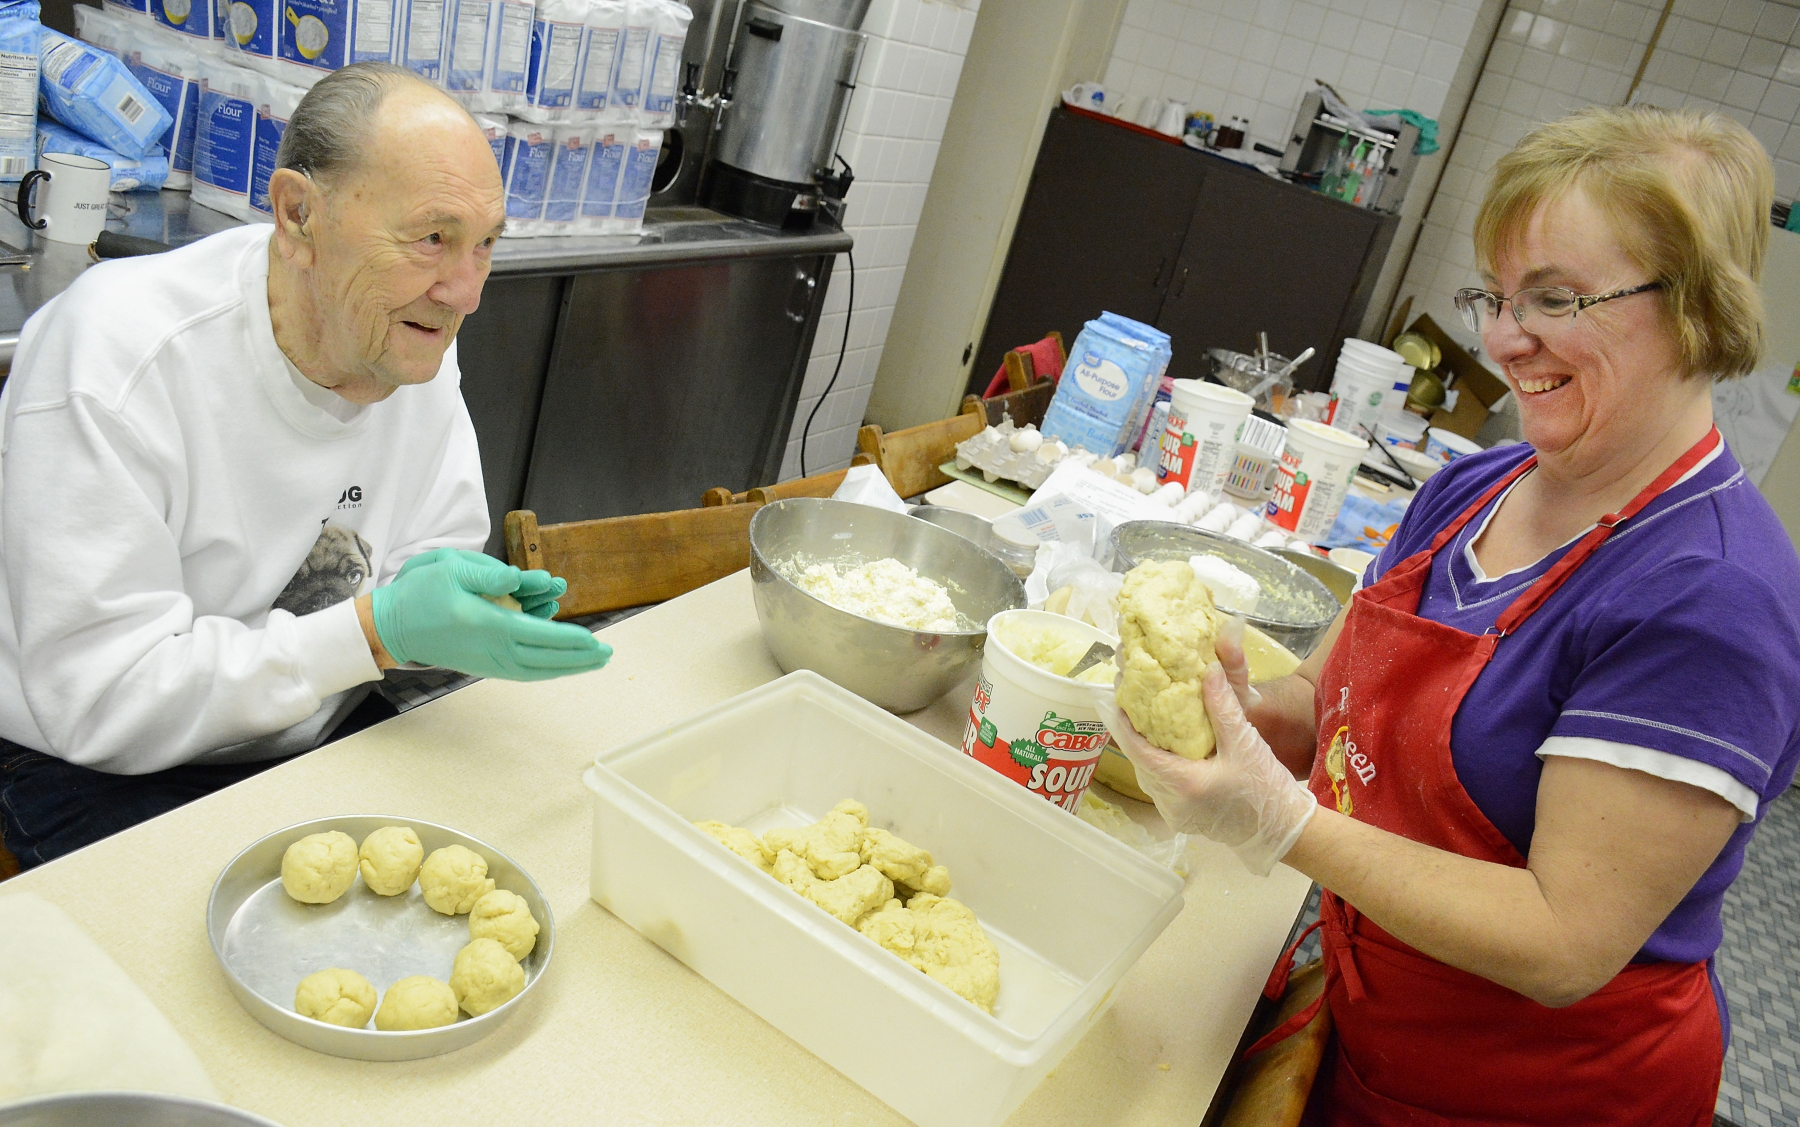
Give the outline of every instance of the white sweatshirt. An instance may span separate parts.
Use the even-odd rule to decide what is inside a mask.
[[[269,227],[250,224],[164,254],[97,264],[26,322],[0,410],[0,736],[74,763],[122,775],[147,773],[188,762],[246,762],[301,752],[317,744],[380,676],[350,600],[389,580],[409,556],[444,545],[480,549],[489,531],[476,440],[459,388],[454,345],[434,379],[359,410],[299,377],[274,342],[267,302]]]

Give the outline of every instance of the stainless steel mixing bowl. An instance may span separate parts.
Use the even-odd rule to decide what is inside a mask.
[[[1354,591],[1358,574],[1314,553],[1283,547],[1270,550],[1275,554],[1290,561],[1324,583],[1341,605],[1347,605]]]
[[[784,672],[809,668],[881,707],[897,713],[913,712],[930,704],[970,675],[981,658],[988,619],[998,612],[1026,606],[1023,582],[995,557],[954,532],[912,517],[858,504],[827,499],[796,498],[764,505],[750,522],[751,570],[756,610],[767,646]],[[945,586],[969,629],[939,633],[921,632],[882,623],[833,607],[800,589],[775,569],[791,561],[864,563],[892,557]]]
[[[933,505],[916,505],[909,510],[910,516],[938,525],[958,534],[985,550],[992,536],[992,523],[988,519],[956,509]]]
[[[1229,537],[1170,522],[1134,521],[1118,525],[1111,534],[1112,566],[1115,571],[1128,571],[1139,563],[1156,560],[1186,560],[1198,554],[1215,555],[1245,572],[1258,582],[1262,590],[1256,612],[1243,617],[1303,660],[1317,646],[1339,611],[1341,605],[1321,581],[1292,562]]]
[[[0,1107],[0,1127],[279,1127],[272,1121],[234,1107],[195,1098],[140,1091],[75,1091],[38,1097]]]

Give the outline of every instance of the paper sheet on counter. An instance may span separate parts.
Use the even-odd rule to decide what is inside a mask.
[[[0,1048],[0,1103],[63,1091],[94,1090],[152,1091],[217,1101],[220,1096],[192,1051],[162,1014],[117,964],[56,906],[29,892],[0,895]]]

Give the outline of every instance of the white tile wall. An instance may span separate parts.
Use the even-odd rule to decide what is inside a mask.
[[[848,464],[874,381],[897,295],[978,10],[979,0],[874,0],[862,28],[870,35],[840,150],[857,175],[848,198],[845,226],[855,240],[855,302],[841,374],[808,431],[806,471],[816,473]],[[781,473],[783,480],[799,475],[801,431],[830,379],[844,341],[850,266],[841,254],[834,267]]]
[[[1400,294],[1414,296],[1414,312],[1427,312],[1446,330],[1473,347],[1477,338],[1463,329],[1449,299],[1453,290],[1478,282],[1470,233],[1491,166],[1533,126],[1587,105],[1623,102],[1663,5],[1633,0],[1514,0],[1507,8],[1456,145],[1431,207]],[[1778,199],[1800,195],[1800,22],[1800,7],[1771,0],[1677,0],[1634,99],[1659,105],[1723,111],[1747,124],[1775,159]]]
[[[1242,115],[1251,121],[1253,138],[1280,148],[1292,125],[1301,97],[1323,78],[1356,108],[1407,108],[1438,118],[1476,19],[1481,0],[1130,0],[1103,82],[1130,97],[1157,97],[1184,101],[1191,112],[1208,111],[1218,118]]]

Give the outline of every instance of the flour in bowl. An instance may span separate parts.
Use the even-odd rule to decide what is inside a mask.
[[[804,591],[839,609],[884,623],[921,631],[955,631],[968,629],[942,584],[918,574],[915,570],[895,559],[885,558],[858,565],[824,562],[783,570],[783,574]]]

